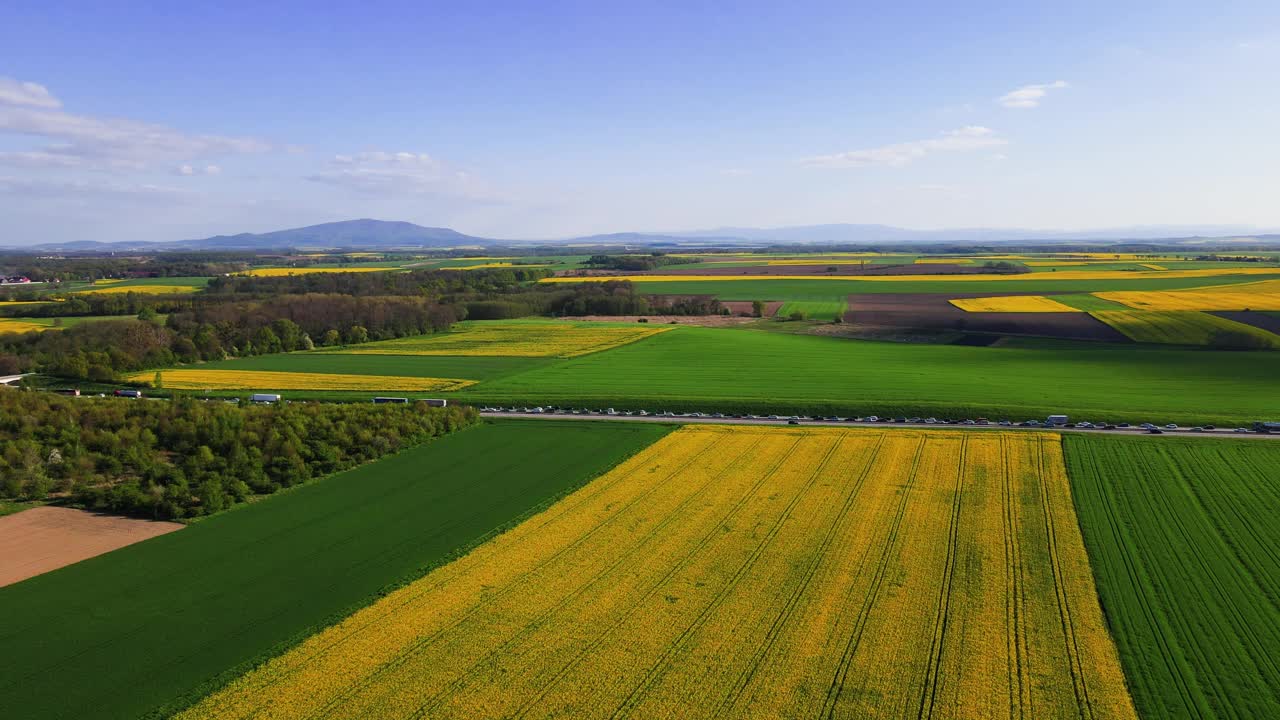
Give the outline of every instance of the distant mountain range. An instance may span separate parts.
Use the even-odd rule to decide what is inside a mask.
[[[169,242],[108,242],[86,241],[37,245],[23,249],[72,252],[158,250],[236,250],[329,249],[380,250],[537,245],[622,246],[754,246],[774,244],[875,245],[942,243],[982,244],[1020,242],[1159,242],[1198,245],[1241,241],[1280,242],[1280,231],[1228,225],[1183,226],[1140,226],[1080,231],[1052,231],[1017,229],[969,229],[917,230],[870,224],[834,224],[769,228],[727,227],[704,230],[669,232],[628,232],[546,240],[507,240],[470,236],[448,228],[426,227],[407,222],[358,219],[256,234],[248,233]]]

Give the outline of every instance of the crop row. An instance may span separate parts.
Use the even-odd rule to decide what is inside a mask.
[[[1200,312],[1189,311],[1159,312],[1128,310],[1115,311],[1096,311],[1091,314],[1136,342],[1193,345],[1210,345],[1220,341],[1223,333],[1249,337],[1259,347],[1280,348],[1280,337],[1265,330],[1231,320]]]

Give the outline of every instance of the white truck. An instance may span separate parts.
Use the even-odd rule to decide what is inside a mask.
[[[251,395],[250,401],[256,403],[278,403],[281,399],[281,395],[277,394],[259,393]]]
[[[1046,424],[1052,426],[1064,426],[1068,424],[1068,416],[1059,414],[1060,415],[1049,415],[1046,421]]]

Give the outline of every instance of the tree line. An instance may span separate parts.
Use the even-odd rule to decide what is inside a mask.
[[[65,397],[44,393],[7,390],[0,392],[0,497],[17,500],[57,500],[94,510],[159,519],[187,518],[217,512],[255,496],[264,495],[361,464],[477,422],[474,408],[429,408],[423,402],[410,405],[378,405],[315,403],[271,405],[236,404],[179,397],[167,402]]]

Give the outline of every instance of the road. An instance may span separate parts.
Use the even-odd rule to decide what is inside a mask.
[[[1168,437],[1187,437],[1202,438],[1209,437],[1247,439],[1271,439],[1280,440],[1280,434],[1248,433],[1236,433],[1228,429],[1209,430],[1201,432],[1192,432],[1188,430],[1164,430],[1161,435],[1153,435],[1141,428],[1133,428],[1108,430],[1092,428],[1002,426],[994,423],[986,425],[862,422],[834,422],[818,420],[797,421],[801,426],[884,428],[909,428],[981,431],[999,430],[1004,431],[1095,433],[1109,435],[1130,435]],[[732,418],[636,416],[556,413],[480,412],[481,417],[492,418],[509,418],[539,420],[575,420],[693,424],[744,425],[790,425],[788,420]]]

